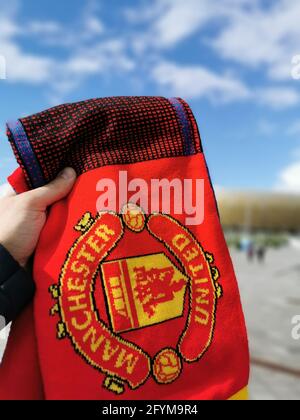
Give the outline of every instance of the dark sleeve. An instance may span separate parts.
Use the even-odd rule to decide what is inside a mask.
[[[33,281],[29,273],[28,273],[19,265],[5,248],[0,243],[0,329],[17,318],[24,308],[33,298],[35,289]]]

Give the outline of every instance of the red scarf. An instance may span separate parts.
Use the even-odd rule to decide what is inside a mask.
[[[148,97],[95,99],[56,107],[8,125],[8,135],[20,168],[8,179],[17,192],[38,187],[52,180],[63,167],[72,166],[78,174],[78,179],[70,196],[52,206],[36,250],[34,262],[34,278],[37,288],[33,313],[29,307],[14,324],[0,372],[0,398],[70,399],[228,399],[234,396],[242,398],[244,394],[239,394],[248,384],[249,362],[247,338],[238,289],[232,264],[220,224],[216,203],[195,119],[189,107],[183,100]],[[170,192],[173,203],[167,212],[163,210],[164,200],[160,197],[157,208],[153,211],[153,180],[165,180],[183,188],[180,195]],[[204,215],[196,220],[187,210],[184,193],[188,188],[188,197],[199,198],[196,194],[201,186]],[[106,201],[101,190],[106,179],[116,187],[116,211],[101,211]],[[134,205],[138,186],[148,188]]]

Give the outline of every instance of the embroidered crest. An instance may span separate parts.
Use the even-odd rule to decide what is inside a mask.
[[[80,234],[68,253],[57,284],[51,286],[49,290],[56,302],[51,311],[51,315],[59,314],[60,320],[56,328],[58,339],[69,338],[74,348],[83,358],[90,365],[106,375],[103,385],[107,389],[118,394],[124,392],[126,383],[132,390],[140,386],[152,375],[157,384],[168,384],[176,380],[181,374],[184,364],[198,361],[208,349],[213,339],[217,301],[222,295],[222,289],[218,282],[219,273],[214,264],[214,257],[205,251],[187,228],[170,216],[158,213],[146,216],[138,206],[128,202],[121,215],[107,212],[97,214],[94,219],[90,213],[85,213],[75,228]],[[123,333],[129,331],[151,326],[183,316],[186,294],[188,294],[189,308],[185,327],[178,339],[177,348],[163,348],[155,355],[149,355],[143,348],[124,338]],[[164,245],[165,252],[129,257],[125,255],[122,259],[108,260],[109,255],[122,239],[127,230],[137,236],[144,231]],[[94,300],[95,284],[101,275],[104,292],[106,297],[109,323],[103,321],[99,316]]]
[[[163,253],[150,255],[109,262],[102,264],[102,271],[106,294],[109,305],[111,321],[114,332],[122,332],[162,322],[182,315],[183,311],[183,303],[187,279],[170,261]]]

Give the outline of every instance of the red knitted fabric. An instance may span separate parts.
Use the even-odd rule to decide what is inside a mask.
[[[115,97],[89,100],[73,104],[67,104],[55,107],[30,117],[20,119],[40,166],[40,170],[44,178],[45,182],[49,182],[65,166],[73,166],[78,175],[100,166],[131,163],[168,157],[184,156],[192,147],[193,153],[201,152],[201,147],[195,121],[188,107],[181,101],[183,109],[187,109],[189,119],[187,128],[183,126],[174,107],[166,98],[146,97]],[[30,185],[34,186],[26,167],[16,148],[9,125],[8,134],[19,163],[23,168]],[[192,144],[187,146],[184,134],[185,129],[190,131]]]
[[[248,385],[249,360],[246,330],[234,271],[221,227],[214,195],[195,119],[189,107],[183,100],[146,97],[96,99],[60,106],[8,124],[8,136],[21,168],[8,179],[17,192],[39,187],[52,180],[64,166],[73,166],[79,176],[70,195],[51,207],[35,253],[34,276],[36,291],[34,302],[34,326],[28,310],[15,326],[0,373],[0,398],[93,399],[228,399]],[[164,201],[161,194],[158,208],[151,207],[153,179],[171,183],[169,211],[163,209]],[[189,184],[188,197],[203,204],[204,215],[193,224],[190,220],[191,215],[185,201],[180,212],[177,208],[186,195],[183,190],[176,196],[174,184],[184,188]],[[116,188],[116,210],[107,210],[101,195],[103,180],[109,180]],[[146,192],[135,200],[130,193],[141,194],[137,185],[146,186]],[[125,173],[131,188],[127,189],[119,175]],[[204,194],[197,196],[201,185]]]

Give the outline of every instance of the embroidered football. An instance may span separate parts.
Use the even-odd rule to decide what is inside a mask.
[[[173,349],[168,348],[161,350],[155,358],[153,368],[153,373],[156,379],[159,383],[165,384],[173,382],[179,375],[181,371],[181,361],[179,357]]]
[[[140,207],[133,203],[129,203],[125,204],[122,210],[122,214],[123,220],[127,227],[131,230],[135,232],[140,232],[144,229],[145,225],[145,216]]]

